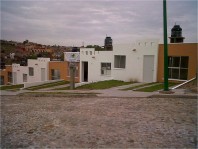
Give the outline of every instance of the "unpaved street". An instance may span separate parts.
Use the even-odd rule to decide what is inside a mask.
[[[37,147],[62,148],[141,148],[145,147],[152,148],[195,148],[196,144],[197,110],[197,99],[182,99],[176,98],[174,99],[162,98],[87,98],[57,97],[31,97],[9,96],[1,96],[1,148],[33,148]]]

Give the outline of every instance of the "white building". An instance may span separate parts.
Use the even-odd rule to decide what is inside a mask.
[[[37,58],[37,60],[33,59],[28,59],[28,82],[36,82],[47,81],[48,79],[48,63],[50,60],[50,58]]]
[[[28,78],[28,67],[26,66],[20,66],[20,64],[12,64],[12,68],[13,80],[13,84],[22,84],[26,82],[27,82]]]
[[[20,66],[20,64],[12,64],[13,80],[13,84],[22,84],[28,82],[28,83],[37,82],[47,81],[48,79],[48,63],[50,60],[50,58],[39,58],[35,59],[28,59],[28,65],[26,66]]]
[[[148,40],[138,41],[134,44],[127,44],[113,45],[113,51],[97,51],[93,48],[80,48],[80,82],[92,82],[113,79],[117,80],[130,81],[134,81],[145,82],[153,82],[157,81],[157,71],[158,49],[158,40]]]

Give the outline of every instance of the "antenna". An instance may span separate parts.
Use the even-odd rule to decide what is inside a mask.
[[[175,24],[176,26],[176,21]]]

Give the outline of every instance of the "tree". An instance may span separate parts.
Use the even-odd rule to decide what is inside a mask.
[[[98,45],[87,45],[86,49],[87,48],[95,48],[96,51],[102,51],[106,50]]]

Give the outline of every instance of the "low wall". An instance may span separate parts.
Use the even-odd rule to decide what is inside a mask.
[[[24,84],[24,88],[26,88],[30,87],[44,84],[49,83],[61,81],[63,81],[63,79],[58,79],[60,80],[51,80],[39,82],[35,82],[27,83],[29,82],[25,83]]]

